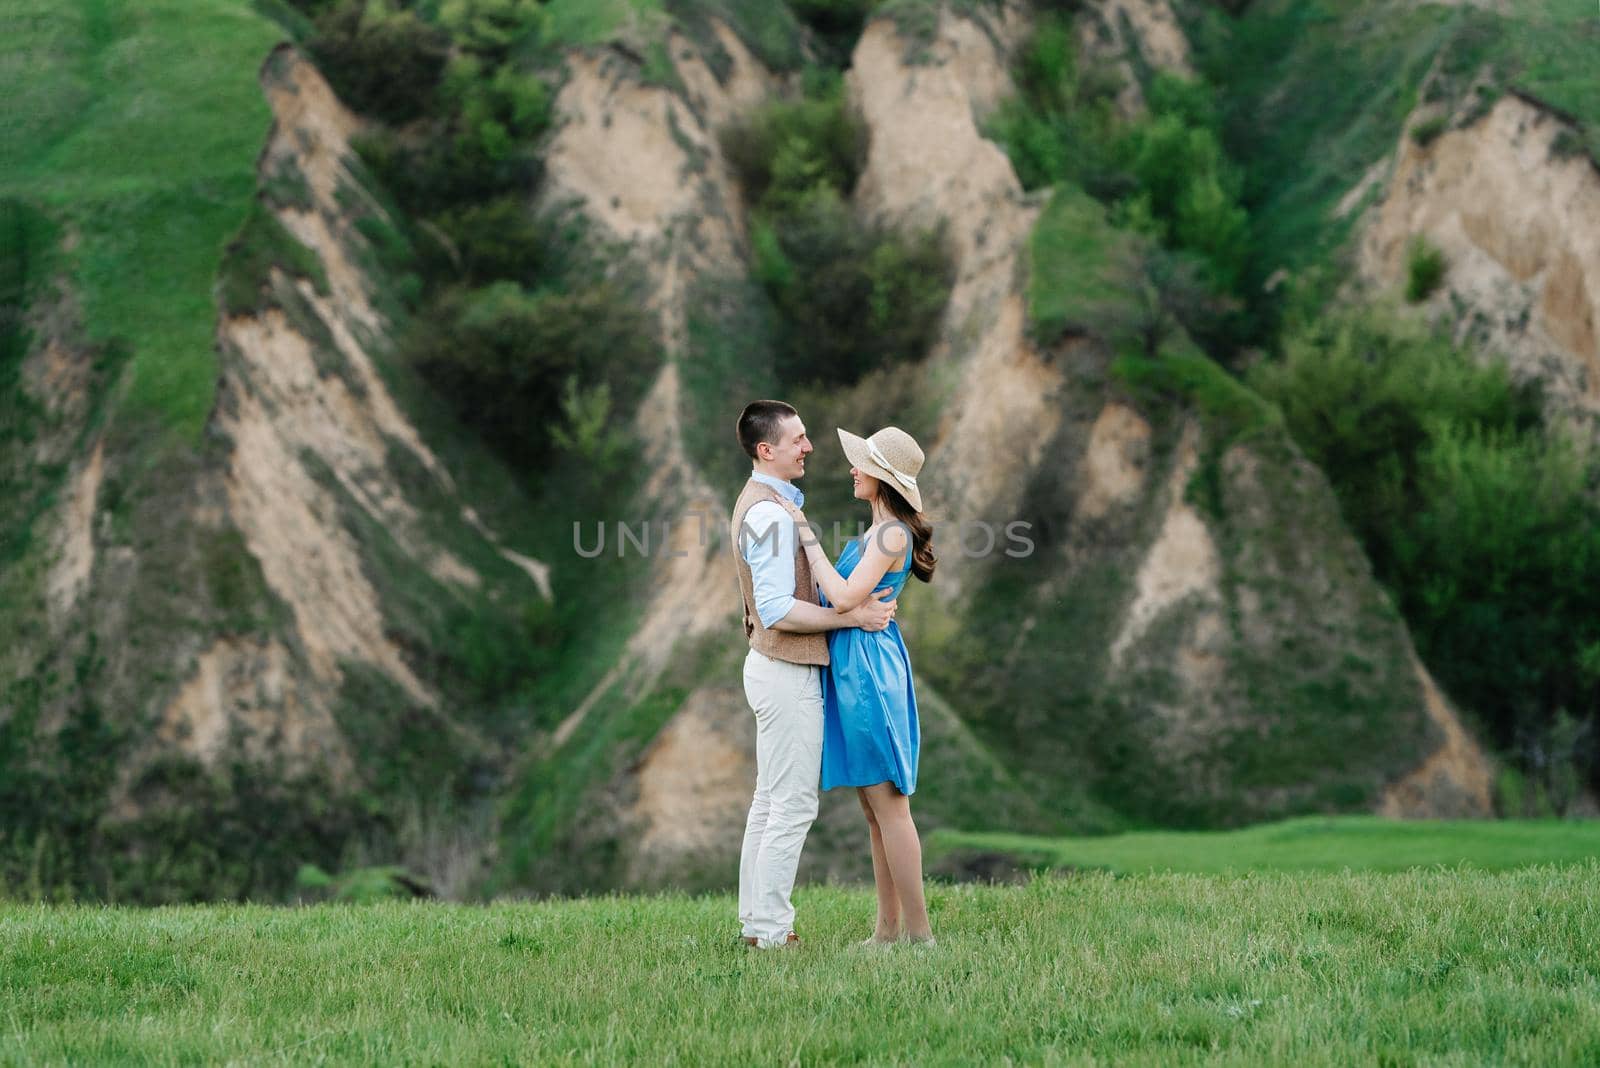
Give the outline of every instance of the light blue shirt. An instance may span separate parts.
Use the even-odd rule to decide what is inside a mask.
[[[763,499],[746,511],[740,538],[742,555],[751,568],[756,611],[763,626],[769,628],[788,615],[795,602],[795,557],[797,549],[797,525],[788,512],[775,502]],[[799,507],[803,507],[805,494],[791,483],[754,471],[751,478],[770,487]],[[776,524],[776,535],[771,533]]]

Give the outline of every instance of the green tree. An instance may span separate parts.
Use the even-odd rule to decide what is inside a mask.
[[[1479,719],[1495,743],[1534,773],[1541,790],[1559,790],[1561,774],[1543,755],[1561,738],[1575,768],[1592,784],[1599,769],[1593,729],[1562,726],[1562,710],[1578,709],[1585,725],[1600,706],[1600,509],[1593,491],[1597,473],[1589,452],[1540,420],[1537,394],[1513,384],[1503,364],[1481,364],[1425,329],[1370,311],[1341,313],[1302,328],[1287,341],[1284,361],[1260,366],[1250,376],[1257,389],[1278,404],[1299,446],[1327,473],[1346,517],[1366,548],[1378,577],[1394,594],[1425,661],[1450,693]]]
[[[403,123],[427,114],[433,104],[434,94],[449,55],[450,36],[409,9],[388,0],[340,0],[315,15],[315,34],[307,43],[308,50],[342,99],[355,109],[390,122]]]
[[[811,98],[776,103],[721,131],[720,140],[753,204],[751,231],[752,271],[780,315],[776,362],[787,384],[848,383],[886,363],[919,360],[931,345],[955,277],[943,228],[904,232],[861,220],[847,201],[863,164],[866,142],[861,120],[850,111],[839,78],[813,83]]]

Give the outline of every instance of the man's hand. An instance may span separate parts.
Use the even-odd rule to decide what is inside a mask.
[[[864,602],[848,613],[852,620],[852,625],[869,632],[884,630],[893,619],[897,608],[897,601],[881,599],[893,595],[893,589],[877,590]]]

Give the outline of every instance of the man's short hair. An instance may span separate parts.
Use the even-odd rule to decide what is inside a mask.
[[[776,446],[780,426],[788,417],[799,415],[795,408],[782,401],[764,399],[754,401],[746,406],[740,416],[737,425],[737,435],[742,448],[753,460],[758,459],[757,447],[762,441]]]

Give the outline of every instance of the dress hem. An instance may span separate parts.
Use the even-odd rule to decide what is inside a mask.
[[[827,783],[819,787],[823,790],[828,790],[840,788],[859,788],[876,785],[886,782],[893,783],[903,796],[912,796],[917,791],[914,785],[909,791],[898,781],[892,778],[886,778],[864,783],[840,782]]]

